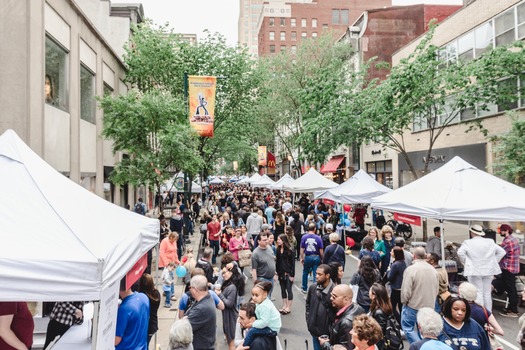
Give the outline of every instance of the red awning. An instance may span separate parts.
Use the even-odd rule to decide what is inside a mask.
[[[339,157],[334,157],[332,158],[325,164],[321,167],[320,172],[324,174],[327,173],[332,173],[336,171],[338,169],[345,157],[343,156],[337,156]]]

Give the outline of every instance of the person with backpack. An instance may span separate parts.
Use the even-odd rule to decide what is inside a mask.
[[[385,286],[379,283],[374,283],[370,289],[369,295],[371,302],[369,315],[377,321],[381,327],[383,334],[383,339],[379,341],[376,345],[379,350],[398,350],[403,348],[403,341],[399,325],[394,317],[392,305]]]
[[[338,245],[339,239],[339,235],[332,231],[329,235],[329,240],[330,244],[325,245],[325,249],[322,262],[324,264],[329,264],[332,262],[337,262],[341,265],[344,271],[346,257],[345,252],[343,247],[339,243]]]
[[[142,215],[146,215],[146,207],[143,201],[142,197],[139,197],[137,202],[134,207],[134,212]]]

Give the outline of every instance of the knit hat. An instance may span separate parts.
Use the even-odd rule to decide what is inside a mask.
[[[502,224],[500,227],[500,231],[503,231],[504,230],[509,232],[510,235],[513,231],[512,227],[510,225],[506,224]]]

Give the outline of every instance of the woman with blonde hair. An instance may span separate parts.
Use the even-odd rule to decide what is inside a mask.
[[[177,241],[179,237],[178,232],[170,232],[167,237],[162,240],[160,245],[159,252],[159,260],[158,265],[160,269],[162,269],[167,266],[169,262],[173,262],[177,265],[181,264],[180,263],[177,253]]]
[[[365,237],[371,237],[374,242],[374,250],[378,252],[382,260],[384,256],[385,256],[387,252],[384,243],[382,239],[382,233],[376,226],[372,226],[369,230],[368,235]]]
[[[381,268],[380,273],[381,271],[381,276],[385,276],[387,270],[390,265],[391,257],[391,252],[395,244],[395,240],[393,236],[393,231],[392,227],[388,225],[384,225],[381,229],[381,235],[383,239],[383,244],[385,248],[386,254],[382,257]]]

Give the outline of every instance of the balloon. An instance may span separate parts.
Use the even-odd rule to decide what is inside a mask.
[[[345,204],[344,203],[343,208],[345,212],[350,212],[351,210],[351,208],[350,204]]]
[[[350,247],[351,248],[355,246],[355,242],[353,238],[349,237],[346,237],[346,243],[347,247]]]
[[[176,275],[180,278],[182,278],[186,276],[187,271],[185,267],[183,266],[178,266],[176,269]]]
[[[351,222],[350,219],[345,219],[344,221],[344,225],[348,227],[349,226],[351,226]]]

